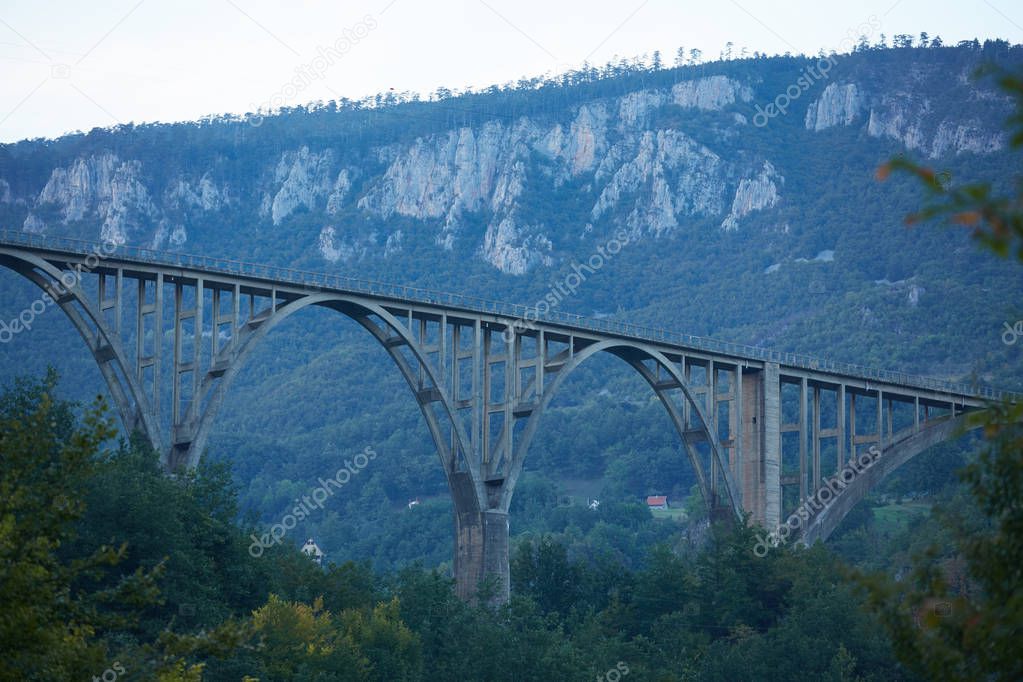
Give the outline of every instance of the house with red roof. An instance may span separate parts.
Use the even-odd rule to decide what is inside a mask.
[[[668,503],[667,496],[647,496],[647,502],[648,508],[652,510],[668,510]]]

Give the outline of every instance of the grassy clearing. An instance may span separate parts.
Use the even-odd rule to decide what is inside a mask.
[[[873,508],[874,521],[878,528],[884,532],[893,533],[903,530],[913,521],[929,514],[932,506],[928,501],[908,501],[901,504],[891,504]]]

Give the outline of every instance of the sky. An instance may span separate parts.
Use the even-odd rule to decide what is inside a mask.
[[[701,49],[705,61],[717,58],[730,41],[734,51],[816,54],[819,49],[845,51],[850,36],[872,33],[870,42],[900,33],[940,35],[947,44],[966,39],[1001,38],[1017,44],[1023,42],[1023,5],[1005,0],[958,1],[892,0],[845,2],[745,0],[686,1],[674,0],[569,0],[357,0],[325,2],[306,0],[37,0],[32,2],[0,0],[0,142],[46,137],[118,123],[193,120],[210,114],[243,113],[263,108],[347,97],[354,99],[388,90],[430,93],[439,88],[479,88],[533,76],[660,51],[669,65],[679,46]]]

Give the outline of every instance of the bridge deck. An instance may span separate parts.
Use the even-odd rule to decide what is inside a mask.
[[[802,370],[833,377],[836,382],[861,381],[887,385],[931,391],[947,395],[953,401],[971,404],[987,399],[1019,398],[1018,394],[979,384],[959,383],[892,370],[879,369],[800,354],[735,343],[608,319],[596,319],[557,310],[538,315],[533,307],[425,288],[208,256],[169,252],[120,244],[108,257],[95,242],[65,237],[55,237],[0,230],[0,245],[35,250],[49,258],[79,260],[91,254],[99,254],[105,268],[115,265],[172,267],[192,272],[224,275],[250,280],[253,284],[364,295],[404,305],[417,304],[476,314],[488,314],[503,318],[528,319],[569,332],[586,332],[636,341],[651,342],[685,352],[698,352],[720,356],[729,361],[756,365],[766,362],[778,363],[783,370]]]

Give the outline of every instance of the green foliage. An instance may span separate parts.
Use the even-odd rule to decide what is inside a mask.
[[[197,655],[229,650],[240,641],[241,630],[231,621],[220,621],[211,632],[192,636],[176,634],[168,628],[144,633],[137,627],[147,610],[160,604],[158,584],[167,569],[163,562],[133,567],[126,560],[129,546],[115,540],[108,544],[81,541],[82,524],[90,520],[86,494],[99,475],[98,452],[115,433],[99,398],[78,422],[70,404],[53,399],[57,376],[52,372],[41,382],[20,380],[0,397],[0,601],[4,606],[0,621],[0,639],[4,649],[0,661],[0,680],[70,680],[90,671],[100,674],[115,664],[137,676],[176,680],[196,674],[201,668],[187,661]]]
[[[952,532],[950,547],[933,544],[913,560],[911,577],[902,584],[883,574],[856,574],[859,584],[891,636],[896,655],[910,668],[933,680],[1021,679],[1023,664],[1018,648],[1023,616],[1023,405],[1005,401],[992,404],[988,409],[969,416],[972,425],[981,427],[987,443],[979,457],[962,469],[961,476],[976,511],[973,515],[952,509],[941,517]],[[1016,176],[1017,194],[1003,197],[985,182],[952,189],[947,178],[906,160],[898,160],[881,169],[884,176],[889,168],[914,173],[938,201],[909,219],[950,215],[955,222],[972,226],[979,242],[1004,258],[1017,248],[1016,257],[1023,262],[1023,176]],[[1023,146],[1023,80],[1003,72],[999,84],[1016,99],[1017,113],[1011,118],[1013,147]]]
[[[1016,174],[1012,180],[1017,189],[1016,194],[1004,194],[987,182],[953,185],[950,171],[937,172],[904,158],[896,158],[879,168],[878,176],[885,180],[892,170],[905,172],[917,178],[926,190],[931,203],[906,218],[908,224],[937,217],[945,217],[954,224],[971,228],[972,236],[980,243],[1002,258],[1014,253],[1016,260],[1023,261],[1023,175]],[[1001,68],[989,65],[977,71],[977,77],[994,76],[999,87],[1015,101],[1015,110],[1008,122],[1011,148],[1018,149],[1023,147],[1023,77]]]

